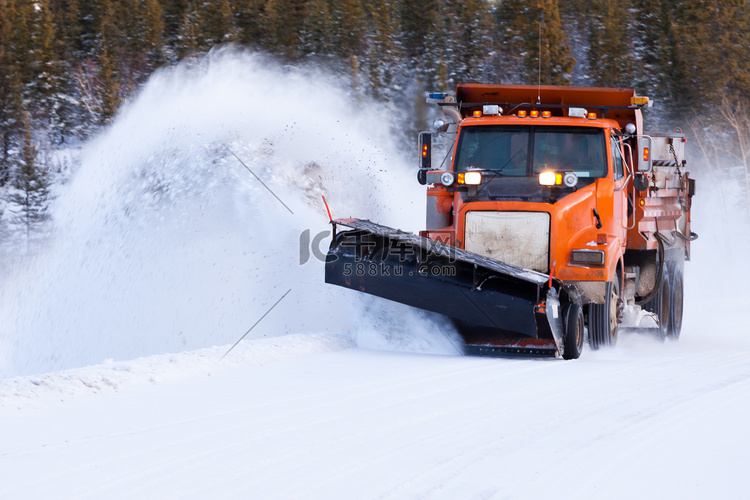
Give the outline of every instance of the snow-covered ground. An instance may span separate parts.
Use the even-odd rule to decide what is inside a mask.
[[[4,380],[0,385],[3,396],[0,412],[0,498],[155,498],[447,498],[745,498],[750,449],[748,398],[750,391],[750,349],[713,341],[689,327],[682,342],[661,344],[644,337],[624,337],[616,350],[586,352],[579,361],[491,359],[355,349],[345,337],[329,335],[296,335],[244,342],[220,362],[224,348],[155,357]]]
[[[686,269],[685,324],[681,341],[662,343],[641,335],[622,335],[617,348],[585,353],[576,361],[478,358],[459,356],[453,332],[437,317],[323,285],[315,249],[299,247],[327,227],[319,195],[326,194],[336,216],[369,215],[379,222],[412,230],[420,228],[422,194],[405,153],[388,136],[392,110],[348,98],[340,85],[324,77],[273,68],[254,56],[218,53],[201,65],[158,75],[106,133],[83,151],[82,165],[54,210],[57,227],[49,246],[2,278],[0,291],[0,499],[172,498],[747,498],[745,477],[750,461],[750,327],[746,326],[750,299],[743,266],[750,234],[737,186],[730,178],[720,191],[694,167],[699,180],[693,227],[700,235]],[[234,152],[265,182],[273,195],[236,161]],[[255,328],[247,330],[282,297]]]

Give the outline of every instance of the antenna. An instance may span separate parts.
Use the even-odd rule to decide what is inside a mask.
[[[542,11],[540,16],[538,42],[538,93],[537,104],[541,104],[541,46],[542,30],[542,26],[544,22],[544,11]]]

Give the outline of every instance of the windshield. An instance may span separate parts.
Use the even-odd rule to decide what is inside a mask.
[[[595,179],[607,175],[607,164],[605,154],[604,134],[602,129],[589,127],[520,126],[486,125],[486,126],[463,127],[456,154],[456,167],[458,172],[476,169],[494,171],[495,176],[525,177],[536,176],[541,172],[547,170],[566,172],[574,172],[581,178]]]

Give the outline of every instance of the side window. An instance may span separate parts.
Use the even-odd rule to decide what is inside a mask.
[[[613,136],[611,141],[612,149],[612,163],[614,170],[614,179],[616,180],[624,177],[623,159],[622,157],[620,144],[618,142]]]

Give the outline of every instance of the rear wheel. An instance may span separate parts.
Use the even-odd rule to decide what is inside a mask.
[[[668,269],[670,269],[669,278],[670,284],[669,288],[670,292],[670,304],[669,319],[667,323],[668,328],[666,333],[667,337],[673,340],[679,339],[682,325],[683,307],[683,265],[682,261],[674,261],[669,263]]]
[[[662,264],[662,279],[658,286],[658,290],[655,296],[644,305],[644,309],[656,314],[658,326],[656,333],[658,339],[663,341],[667,337],[670,327],[670,320],[672,304],[670,304],[670,283],[672,280],[670,269],[671,267],[666,262]]]
[[[588,315],[589,343],[590,347],[595,350],[603,346],[612,346],[616,345],[621,301],[620,294],[619,279],[612,282],[607,282],[606,287],[605,304],[590,304]]]
[[[584,320],[581,306],[577,304],[572,304],[568,306],[565,318],[564,348],[563,359],[577,359],[582,352],[584,339]]]

